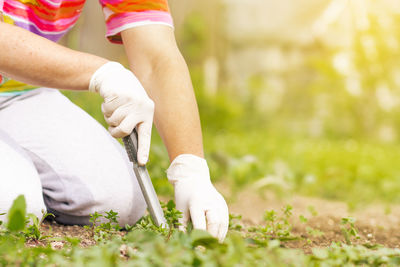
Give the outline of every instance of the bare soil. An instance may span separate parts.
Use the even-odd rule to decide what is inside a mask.
[[[250,189],[245,189],[237,195],[230,202],[230,212],[234,214],[241,214],[245,225],[259,225],[264,223],[263,216],[266,210],[270,210],[281,211],[284,206],[288,204],[293,207],[293,214],[291,217],[291,222],[293,226],[293,234],[302,238],[300,240],[283,243],[286,247],[303,249],[306,252],[310,252],[312,247],[326,247],[332,244],[332,242],[346,242],[341,229],[341,219],[345,217],[351,217],[356,219],[355,227],[358,232],[359,238],[351,238],[351,244],[368,244],[372,245],[379,244],[392,248],[400,248],[400,205],[375,204],[357,208],[352,212],[345,202],[333,201],[296,195],[280,198],[268,192],[260,193],[255,193]],[[307,230],[307,226],[320,231],[324,234],[321,236],[313,236]],[[308,223],[302,223],[298,216],[302,215],[308,219]],[[310,211],[310,206],[317,214]]]

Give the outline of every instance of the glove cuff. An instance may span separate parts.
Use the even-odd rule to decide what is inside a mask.
[[[115,71],[127,70],[124,66],[117,62],[107,62],[95,71],[91,78],[89,86],[89,91],[99,93],[101,86],[102,82],[106,79],[106,77]]]
[[[209,169],[206,160],[200,157],[190,154],[181,154],[175,158],[172,162],[170,166],[166,171],[169,182],[174,185],[177,181],[182,180],[190,179],[210,181]]]

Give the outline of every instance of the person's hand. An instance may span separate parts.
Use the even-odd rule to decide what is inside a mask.
[[[99,68],[92,76],[90,83],[89,90],[98,93],[104,98],[104,102],[101,107],[106,121],[109,125],[109,131],[113,137],[118,138],[124,137],[130,134],[136,126],[138,137],[138,161],[141,166],[147,163],[149,153],[154,110],[154,102],[150,99],[139,81],[132,72],[125,68],[120,64],[116,62],[108,62]]]
[[[205,159],[189,154],[182,154],[174,159],[167,171],[168,180],[173,184],[175,191],[176,208],[182,212],[183,216],[180,221],[180,230],[184,230],[190,217],[195,229],[207,230],[212,235],[217,238],[222,242],[226,235],[229,223],[229,214],[227,205],[223,197],[215,188],[212,184],[210,179],[209,170]]]

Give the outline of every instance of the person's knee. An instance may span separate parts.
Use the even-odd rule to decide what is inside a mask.
[[[40,219],[42,218],[42,210],[46,209],[44,204],[40,179],[38,174],[32,163],[28,159],[24,153],[17,148],[12,147],[9,143],[11,142],[6,143],[5,141],[0,140],[0,158],[2,159],[0,163],[0,176],[2,184],[0,187],[0,213],[7,213],[13,204],[15,199],[20,195],[24,195],[26,204],[26,209],[27,213],[32,213]],[[0,218],[3,221],[7,221],[7,214],[3,214]]]

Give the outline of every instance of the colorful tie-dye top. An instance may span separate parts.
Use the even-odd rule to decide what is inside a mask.
[[[55,42],[56,42],[67,32],[71,29],[78,19],[84,6],[85,0],[0,0],[0,17],[4,22],[18,26]],[[102,7],[105,18],[107,31],[106,36],[108,40],[114,43],[122,43],[120,32],[126,29],[138,26],[152,24],[164,24],[172,27],[173,23],[169,11],[167,0],[99,0]],[[0,75],[0,96],[20,94],[35,87],[12,80]]]

